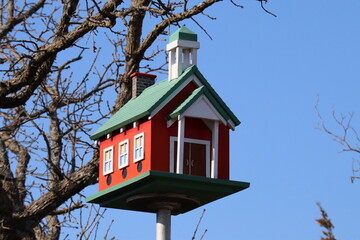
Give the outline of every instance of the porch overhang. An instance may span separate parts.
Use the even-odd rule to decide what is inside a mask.
[[[128,199],[132,199],[137,196],[147,194],[172,194],[172,196],[181,196],[186,197],[189,199],[193,199],[199,204],[193,205],[188,205],[180,208],[172,212],[172,215],[176,215],[187,212],[203,205],[243,190],[249,187],[251,183],[210,178],[197,176],[155,171],[148,171],[134,178],[102,191],[85,199],[87,202],[100,204],[101,207],[147,212],[156,212],[152,209],[147,207],[142,204],[130,204]]]

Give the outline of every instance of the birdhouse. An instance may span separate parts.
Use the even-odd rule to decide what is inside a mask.
[[[200,46],[197,40],[197,35],[184,26],[171,35],[167,47],[169,55],[168,79],[155,83],[155,75],[136,72],[132,74],[132,99],[126,104],[96,131],[90,137],[99,143],[99,193],[87,198],[87,202],[98,203],[104,207],[150,212],[156,212],[163,203],[170,205],[172,215],[183,213],[210,202],[247,188],[249,183],[229,180],[229,147],[230,143],[229,132],[241,123],[212,87],[197,67],[197,52]]]

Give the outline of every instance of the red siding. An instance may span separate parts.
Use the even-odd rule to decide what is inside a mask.
[[[219,128],[219,146],[218,163],[219,161],[218,168],[218,178],[228,180],[229,178],[229,128],[226,126],[220,123]]]
[[[177,95],[160,111],[152,119],[152,126],[153,134],[152,139],[153,145],[152,154],[151,169],[159,171],[169,171],[170,153],[170,136],[177,136],[178,132],[178,126],[177,122],[173,123],[170,128],[167,128],[167,122],[166,118],[178,105],[182,103],[185,98],[198,87],[194,83],[190,83]],[[219,162],[218,169],[218,178],[223,179],[229,179],[229,128],[220,123],[219,130],[219,154],[218,158]],[[185,121],[185,137],[189,138],[213,141],[212,140],[212,133],[202,119],[192,118],[187,117]]]
[[[210,129],[207,126],[202,119],[186,117],[185,122],[185,138],[189,138],[196,139],[212,141],[212,133]]]
[[[129,129],[110,138],[105,140],[100,143],[100,153],[99,176],[99,192],[109,187],[113,186],[130,179],[140,174],[150,170],[151,148],[151,121],[146,121],[137,127]],[[134,149],[134,135],[144,132],[145,145],[144,158],[141,162],[142,166],[142,170],[138,173],[137,167],[138,163],[133,163]],[[113,162],[114,162],[113,169],[113,173],[110,174],[112,179],[111,184],[107,186],[106,180],[108,175],[104,176],[103,173],[103,150],[113,145],[114,149]],[[118,165],[119,143],[129,138],[129,165],[126,169],[127,173],[124,179],[122,175],[123,169],[119,169]]]
[[[150,170],[163,171],[168,172],[170,159],[170,136],[177,136],[178,126],[177,122],[173,123],[171,127],[167,128],[167,121],[166,117],[180,104],[188,97],[191,92],[197,88],[195,83],[191,82],[181,91],[165,106],[150,120],[143,123],[138,127],[130,129],[109,139],[100,142],[99,188],[100,191],[130,179],[140,174]],[[229,128],[220,123],[219,132],[218,178],[223,179],[229,179]],[[198,139],[212,141],[212,133],[202,119],[192,118],[187,117],[185,121],[185,138]],[[145,158],[142,162],[142,170],[138,173],[137,164],[133,162],[134,148],[134,136],[143,132],[145,135]],[[114,146],[114,171],[111,175],[112,180],[109,186],[106,182],[107,176],[103,176],[103,150],[109,146]],[[123,169],[118,169],[118,155],[119,143],[126,139],[129,139],[129,166],[125,168],[127,172],[126,179],[122,175]]]
[[[153,144],[152,155],[153,162],[152,160],[151,166],[152,170],[163,171],[169,172],[170,165],[169,167],[170,148],[170,136],[177,136],[177,124],[175,123],[169,128],[167,128],[167,121],[166,117],[179,105],[188,97],[191,92],[198,87],[192,82],[191,82],[181,91],[165,106],[152,118],[152,129],[153,133],[152,140]]]

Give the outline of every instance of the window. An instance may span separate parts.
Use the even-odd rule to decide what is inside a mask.
[[[128,164],[129,155],[128,151],[129,145],[129,140],[127,139],[119,144],[119,169],[123,168],[128,166],[129,162]]]
[[[134,162],[136,162],[144,159],[144,133],[143,133],[136,135],[134,138]]]
[[[109,174],[113,172],[113,146],[112,146],[105,149],[104,150],[103,167],[103,174],[105,175]]]

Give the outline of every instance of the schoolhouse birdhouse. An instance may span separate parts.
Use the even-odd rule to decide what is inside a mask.
[[[197,67],[197,52],[200,46],[197,40],[197,35],[185,27],[181,27],[178,31],[171,35],[167,47],[169,54],[169,68],[168,79],[155,84],[155,75],[136,72],[131,75],[133,83],[132,88],[132,99],[99,128],[90,138],[99,142],[100,159],[99,170],[99,193],[87,198],[88,202],[97,203],[105,207],[151,212],[155,212],[159,209],[161,204],[168,204],[172,215],[183,213],[210,202],[247,188],[249,183],[229,180],[229,144],[229,132],[241,123],[212,87]]]

